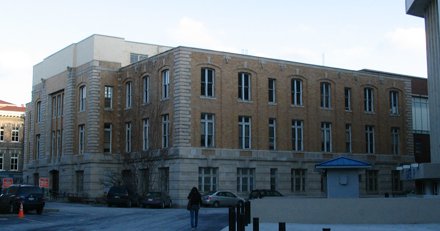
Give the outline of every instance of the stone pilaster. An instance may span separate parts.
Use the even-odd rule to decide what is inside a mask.
[[[75,69],[68,67],[67,79],[64,97],[64,105],[63,118],[64,116],[63,124],[64,122],[63,129],[63,133],[62,137],[63,141],[62,140],[63,146],[62,159],[66,158],[73,154],[74,146],[74,134],[75,130],[74,123],[75,125],[76,107],[76,84]]]
[[[99,153],[99,133],[100,129],[99,124],[100,100],[100,78],[101,80],[99,66],[95,66],[95,63],[93,63],[90,71],[89,78],[87,103],[87,107],[88,113],[86,130],[87,142],[86,152],[91,153]]]

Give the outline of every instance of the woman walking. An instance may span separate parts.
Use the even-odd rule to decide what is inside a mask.
[[[193,187],[190,192],[187,198],[188,198],[188,204],[187,208],[190,212],[191,226],[192,230],[193,230],[197,229],[198,221],[198,213],[200,208],[201,202],[201,195],[196,187]]]

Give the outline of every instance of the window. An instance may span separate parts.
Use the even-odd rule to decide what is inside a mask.
[[[246,101],[250,101],[251,99],[251,81],[250,77],[251,75],[249,73],[241,72],[239,73],[238,74],[238,98],[241,100]]]
[[[268,102],[271,103],[276,103],[276,80],[271,78],[269,78],[268,81]]]
[[[292,134],[292,150],[297,151],[302,151],[303,149],[303,121],[301,120],[292,120],[292,128],[291,126]]]
[[[4,131],[4,126],[1,126],[0,129],[0,142],[3,142],[5,137],[5,132],[4,134],[5,129]]]
[[[321,108],[331,109],[331,87],[330,83],[324,82],[322,82],[320,86],[321,94]]]
[[[217,183],[218,177],[218,168],[208,167],[199,167],[198,180],[198,187],[200,191],[205,192],[216,191],[217,189],[218,181]]]
[[[292,79],[291,82],[291,104],[295,106],[302,106],[303,104],[303,84],[302,80],[298,79]]]
[[[80,170],[81,171],[76,171],[75,174],[76,188],[76,192],[79,193],[83,193],[84,191],[84,171]]]
[[[113,92],[113,87],[111,86],[105,86],[104,93],[104,108],[107,109],[112,109]]]
[[[251,192],[254,188],[255,169],[253,168],[237,168],[237,192]]]
[[[331,127],[331,123],[326,122],[322,122],[321,125],[321,151],[326,152],[331,152],[332,150],[332,138]]]
[[[201,146],[204,147],[214,147],[215,135],[215,131],[214,114],[202,113],[201,116]]]
[[[201,71],[201,96],[208,97],[213,97],[215,96],[214,91],[214,85],[215,73],[214,69],[208,68],[202,68]]]
[[[56,153],[58,157],[60,157],[62,152],[62,135],[61,130],[57,130],[56,134],[57,136],[57,148]]]
[[[160,179],[159,185],[161,191],[164,192],[169,192],[169,168],[167,167],[162,167],[164,168],[159,168],[159,181]]]
[[[243,116],[239,116],[239,140],[240,148],[243,149],[250,149],[251,147],[251,117]]]
[[[350,153],[352,152],[352,125],[350,124],[346,124],[345,127],[345,152]]]
[[[57,95],[57,109],[56,107],[57,116],[59,117],[63,115],[63,106],[64,94],[60,93],[62,94]]]
[[[13,126],[12,128],[11,141],[14,142],[19,142],[19,127],[17,126]]]
[[[306,169],[291,169],[291,192],[305,192],[305,187]]]
[[[18,153],[13,153],[11,154],[10,165],[10,170],[13,171],[18,171]]]
[[[111,153],[112,151],[112,124],[110,123],[105,123],[104,126],[104,143],[103,147],[104,149],[104,153]]]
[[[396,127],[392,127],[394,128],[391,128],[391,150],[392,154],[400,154],[400,129]]]
[[[374,153],[375,151],[374,146],[375,148],[374,135],[374,127],[370,125],[366,125],[365,128],[366,148],[366,152],[369,153]]]
[[[37,134],[36,137],[35,142],[36,140],[35,144],[36,142],[36,147],[35,152],[34,159],[39,159],[40,157],[40,150],[41,146],[40,141],[40,134]]]
[[[162,148],[168,148],[169,144],[169,115],[167,114],[163,115],[162,116]]]
[[[269,133],[268,135],[269,139],[268,141],[269,145],[269,150],[276,150],[276,119],[274,118],[269,118],[268,127],[269,125]]]
[[[126,109],[130,109],[132,106],[132,82],[130,81],[126,83],[126,102],[125,107]]]
[[[130,64],[143,60],[148,58],[148,55],[143,54],[131,53],[130,54]]]
[[[37,122],[41,122],[42,117],[41,108],[41,101],[40,101],[36,103],[36,108]]]
[[[125,125],[125,151],[126,153],[130,153],[132,149],[132,126],[131,122],[126,122]]]
[[[2,153],[0,153],[0,170],[4,170],[4,165],[3,167],[4,159],[4,154]]]
[[[351,88],[344,88],[345,102],[345,111],[351,111],[351,96],[352,98]]]
[[[367,193],[377,193],[378,191],[378,170],[366,170],[366,189]]]
[[[393,115],[398,115],[399,113],[399,105],[398,103],[399,99],[399,95],[397,91],[390,91],[390,114]]]
[[[149,148],[149,132],[150,128],[149,119],[147,118],[145,119],[143,119],[143,123],[142,138],[142,149],[143,151],[147,151]]]
[[[367,87],[367,88],[364,89],[364,111],[367,112],[374,112],[374,92],[372,88]]]
[[[391,175],[392,181],[391,179],[392,185],[392,191],[395,192],[401,192],[403,189],[403,184],[400,178],[400,171],[396,170],[391,170]]]
[[[162,99],[168,99],[169,97],[169,89],[170,81],[169,74],[169,70],[167,69],[162,71]]]
[[[149,92],[150,94],[150,78],[149,76],[145,76],[144,78],[143,76],[143,102],[144,104],[148,104],[150,101]]]
[[[81,86],[79,89],[79,111],[82,112],[86,110],[86,86]]]
[[[51,155],[53,155],[53,157],[56,153],[56,133],[57,132],[53,131],[51,133]]]
[[[429,98],[417,97],[412,97],[412,118],[413,123],[412,126],[415,133],[429,133],[430,129],[428,99]]]
[[[271,168],[270,171],[270,189],[273,190],[277,190],[277,185],[278,179],[277,181],[278,175],[278,169],[276,168]]]
[[[52,118],[56,118],[57,116],[57,107],[56,109],[57,105],[57,100],[56,95],[54,96],[52,96]]]
[[[78,145],[79,154],[83,154],[84,153],[85,145],[85,125],[79,125],[78,130],[78,140],[79,138],[78,142],[79,146]]]

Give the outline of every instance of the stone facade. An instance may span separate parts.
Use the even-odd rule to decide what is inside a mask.
[[[412,185],[406,184],[402,187],[393,186],[392,172],[398,165],[414,162],[411,109],[411,78],[406,76],[382,74],[378,72],[354,71],[244,55],[182,47],[178,47],[124,67],[117,63],[95,60],[77,67],[73,67],[34,86],[32,102],[28,110],[28,115],[35,114],[35,104],[41,102],[44,120],[36,122],[36,115],[31,116],[28,150],[25,163],[25,180],[32,181],[34,177],[50,176],[52,189],[60,193],[83,193],[90,197],[101,197],[109,185],[109,178],[118,176],[122,182],[131,181],[140,193],[149,190],[165,190],[170,193],[174,204],[183,205],[190,187],[199,186],[203,192],[210,189],[231,190],[247,198],[250,188],[275,188],[286,195],[309,196],[325,196],[325,173],[314,170],[317,163],[340,156],[345,156],[370,163],[372,167],[371,172],[360,171],[360,196],[377,196],[388,192],[410,190]],[[61,158],[53,159],[53,145],[54,123],[62,123],[62,147]],[[61,92],[63,97],[62,119],[52,119],[53,110],[52,97]],[[301,148],[293,149],[292,121],[302,121],[301,137],[294,141],[301,142]],[[292,104],[292,79],[301,81],[301,104]],[[365,88],[370,89],[373,95],[373,111],[364,112]],[[398,95],[398,113],[390,114],[390,91]],[[79,89],[86,86],[86,109],[79,112]],[[366,151],[366,125],[373,129],[372,150]],[[105,107],[105,87],[112,87],[112,107]],[[275,137],[269,141],[269,118],[276,121]],[[201,71],[207,69],[213,74],[211,82],[202,81]],[[350,151],[346,150],[346,127],[351,124]],[[270,80],[274,85],[275,98],[272,103],[268,101]],[[393,150],[392,128],[397,132],[398,147]],[[345,107],[346,98],[345,91],[350,88],[350,109]],[[239,98],[238,88],[250,93],[245,100]],[[249,118],[249,124],[240,126],[239,119],[243,117]],[[327,135],[328,145],[323,150],[322,133]],[[207,86],[213,89],[208,96],[200,94]],[[85,139],[80,142],[80,126],[84,126]],[[40,136],[39,152],[35,150],[36,135]],[[202,117],[208,115],[212,122],[202,124]],[[324,96],[330,103],[322,108],[321,101]],[[245,73],[249,79],[240,81],[239,73]],[[322,95],[323,82],[328,89],[327,96]],[[108,145],[110,136],[111,150],[104,151],[104,146]],[[110,127],[111,133],[105,132],[104,126]],[[146,80],[149,86],[146,92],[144,85]],[[84,146],[84,152],[80,152],[81,142]],[[202,145],[207,137],[212,140]],[[201,129],[211,125],[211,129]],[[248,146],[243,146],[242,142],[247,142]]]

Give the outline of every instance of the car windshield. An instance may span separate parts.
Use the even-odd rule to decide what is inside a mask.
[[[38,194],[42,193],[42,190],[38,187],[21,187],[20,194]]]
[[[217,192],[215,191],[209,191],[211,192],[207,192],[203,194],[204,196],[209,195],[211,195]]]
[[[277,191],[270,191],[266,193],[268,194],[266,195],[271,196],[282,196],[282,194]]]
[[[126,193],[126,191],[124,187],[113,187],[108,191],[111,193]]]
[[[146,196],[149,197],[160,197],[161,195],[161,193],[159,192],[149,192],[149,194],[148,192]]]

